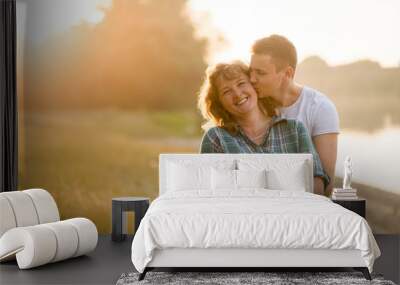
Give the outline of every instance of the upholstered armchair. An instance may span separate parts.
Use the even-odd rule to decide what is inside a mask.
[[[98,233],[95,224],[91,221],[85,218],[76,218],[60,221],[59,211],[55,202],[50,193],[42,189],[30,189],[23,191],[16,191],[0,193],[0,262],[16,258],[18,265],[20,269],[26,269],[83,255],[95,249],[98,239]]]

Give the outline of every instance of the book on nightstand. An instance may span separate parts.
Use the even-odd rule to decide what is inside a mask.
[[[332,199],[339,200],[357,200],[358,198],[357,194],[357,190],[352,188],[353,189],[346,189],[338,188],[334,188],[332,194]]]

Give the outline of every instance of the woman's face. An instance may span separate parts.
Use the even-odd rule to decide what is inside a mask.
[[[240,74],[240,76],[236,78],[231,80],[225,79],[220,76],[217,80],[217,87],[219,95],[219,99],[222,105],[229,113],[235,117],[240,117],[244,116],[258,107],[257,102],[257,95],[255,90],[251,84],[248,76],[244,74]]]

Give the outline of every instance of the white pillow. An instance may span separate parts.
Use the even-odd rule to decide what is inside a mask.
[[[309,175],[307,160],[292,159],[289,155],[286,160],[272,160],[255,159],[247,160],[241,159],[237,161],[238,168],[241,170],[255,171],[254,170],[266,169],[267,188],[273,190],[281,190],[304,191],[309,188],[310,183],[312,183],[308,177],[308,173]]]
[[[236,190],[237,186],[236,179],[236,170],[228,169],[217,169],[213,167],[211,171],[212,175],[211,182],[212,180],[212,189],[215,190],[222,190],[220,189],[229,190]]]
[[[262,170],[236,170],[237,182],[237,188],[267,188],[267,181],[266,170],[264,169]]]
[[[203,166],[187,165],[177,164],[171,162],[168,166],[168,172],[167,185],[168,191],[176,191],[195,190],[199,190],[203,189],[207,190],[211,189],[211,167]]]
[[[267,188],[267,179],[265,170],[238,170],[218,169],[212,168],[211,172],[212,174],[212,189],[217,191],[224,190],[238,190],[241,188]]]
[[[306,191],[307,179],[304,169],[305,166],[303,162],[290,168],[283,170],[269,169],[266,173],[268,183],[267,184],[268,189],[277,190],[304,191]]]

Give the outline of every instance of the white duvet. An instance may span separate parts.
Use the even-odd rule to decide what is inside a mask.
[[[359,249],[367,267],[371,273],[374,261],[380,255],[380,251],[373,236],[370,228],[366,220],[354,213],[332,202],[328,198],[306,192],[292,191],[282,191],[259,189],[249,189],[240,191],[211,193],[194,191],[184,191],[167,193],[154,200],[139,227],[132,243],[132,261],[136,269],[141,273],[151,260],[155,249],[176,248],[259,248],[344,249]]]

